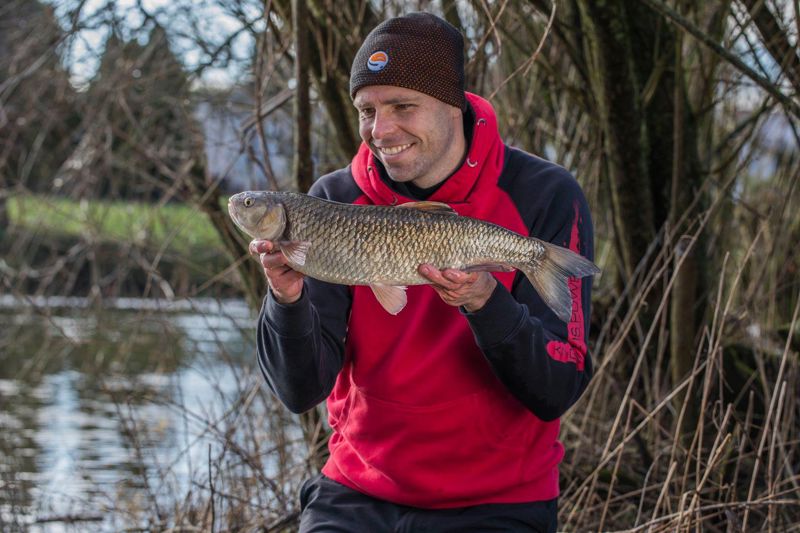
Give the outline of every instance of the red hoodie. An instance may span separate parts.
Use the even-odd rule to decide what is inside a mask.
[[[488,503],[509,503],[552,499],[559,495],[557,466],[565,452],[558,441],[559,421],[544,422],[519,402],[498,379],[476,341],[475,334],[459,309],[445,304],[430,286],[409,286],[406,310],[394,317],[383,310],[368,287],[353,287],[344,364],[327,402],[330,424],[334,432],[329,443],[331,455],[322,472],[332,479],[361,492],[396,503],[429,508],[446,508]],[[505,148],[499,136],[495,114],[490,104],[478,96],[467,94],[476,118],[469,153],[460,168],[428,199],[450,204],[458,213],[492,222],[525,235],[529,232],[513,200],[498,185],[505,158]],[[351,166],[351,173],[363,194],[355,203],[391,205],[413,201],[394,192],[380,177],[374,156],[363,143]],[[510,292],[514,272],[493,274]],[[579,338],[569,339],[583,344],[583,328]]]

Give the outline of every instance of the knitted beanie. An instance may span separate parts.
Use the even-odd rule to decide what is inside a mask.
[[[356,92],[363,87],[371,85],[386,85],[403,87],[421,92],[462,110],[466,109],[466,100],[464,92],[464,43],[461,33],[443,19],[429,13],[415,12],[407,15],[386,20],[370,32],[356,55],[351,69],[350,86],[350,98],[355,98]]]

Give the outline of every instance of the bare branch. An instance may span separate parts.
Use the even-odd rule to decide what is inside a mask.
[[[781,92],[777,86],[764,77],[755,72],[738,57],[724,48],[699,29],[693,23],[659,0],[640,0],[666,17],[675,24],[683,29],[699,41],[752,80],[776,99],[791,113],[800,119],[800,104]]]

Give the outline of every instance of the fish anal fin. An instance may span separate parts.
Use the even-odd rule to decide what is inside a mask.
[[[461,270],[468,273],[477,272],[511,272],[516,269],[512,266],[507,264],[501,263],[484,263],[480,264],[468,266]]]
[[[281,241],[279,244],[281,253],[284,255],[289,262],[299,266],[305,265],[307,253],[312,243],[308,241]]]
[[[450,206],[444,203],[431,201],[421,201],[419,202],[411,202],[398,205],[399,208],[416,209],[428,212],[458,216],[458,213]]]
[[[406,286],[394,286],[378,284],[369,285],[376,298],[383,308],[389,313],[396,316],[407,304]]]

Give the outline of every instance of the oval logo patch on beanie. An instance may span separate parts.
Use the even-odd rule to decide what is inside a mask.
[[[368,69],[373,72],[379,72],[385,68],[389,61],[389,57],[387,53],[383,51],[377,51],[370,55],[367,63]]]

